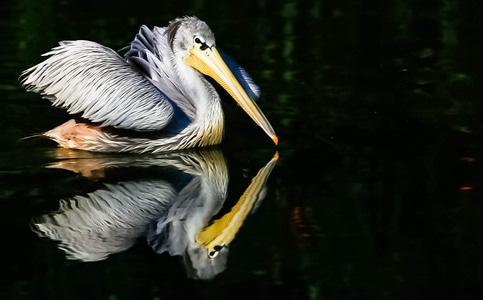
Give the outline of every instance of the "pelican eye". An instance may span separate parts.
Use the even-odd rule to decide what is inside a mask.
[[[205,43],[207,42],[202,41],[199,37],[195,37],[194,41],[196,42],[194,43],[200,44],[200,49],[203,51],[209,48],[209,46]]]
[[[209,251],[208,254],[209,257],[211,258],[215,258],[224,247],[225,246],[217,245],[213,247],[213,251]]]

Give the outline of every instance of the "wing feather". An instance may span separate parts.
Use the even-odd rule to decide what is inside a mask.
[[[46,60],[23,72],[21,76],[21,83],[27,90],[39,93],[45,98],[51,100],[54,106],[62,107],[72,114],[82,114],[82,117],[101,124],[101,126],[113,126],[117,128],[141,131],[159,131],[169,124],[172,119],[174,111],[171,101],[166,95],[141,74],[133,69],[121,56],[111,49],[90,41],[79,40],[60,42],[58,47],[54,48],[43,56],[50,56]],[[140,39],[139,43],[149,45],[148,39]]]
[[[186,88],[183,86],[184,82],[179,78],[179,74],[176,73],[173,61],[170,57],[173,53],[167,40],[166,31],[166,27],[155,27],[151,30],[147,26],[143,25],[131,44],[129,49],[124,56],[127,62],[137,69],[148,78],[150,79],[151,83],[164,92],[167,97],[171,100],[177,116],[181,114],[181,117],[176,117],[176,120],[185,123],[194,117],[196,113],[196,108],[190,97],[186,92]],[[185,120],[183,122],[183,115]]]
[[[247,71],[225,52],[219,49],[217,49],[225,62],[235,77],[239,82],[247,93],[248,96],[253,100],[257,100],[260,96],[261,92],[259,87],[254,81]]]

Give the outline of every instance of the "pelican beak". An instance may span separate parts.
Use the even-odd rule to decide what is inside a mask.
[[[185,63],[204,74],[211,77],[219,83],[234,99],[253,120],[257,124],[262,128],[269,137],[271,137],[275,144],[278,145],[278,138],[271,125],[256,103],[250,98],[235,77],[224,61],[215,47],[213,47],[202,50],[198,47],[196,47],[190,50],[190,55],[183,58]]]

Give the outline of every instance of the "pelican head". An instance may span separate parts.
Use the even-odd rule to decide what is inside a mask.
[[[207,48],[215,46],[215,38],[214,34],[205,22],[201,21],[196,17],[186,17],[182,18],[177,18],[169,22],[167,33],[167,37],[171,48],[174,52],[182,52],[179,56],[184,57],[190,55],[190,50],[196,47],[202,47],[204,51]]]
[[[221,50],[217,49],[214,35],[206,23],[195,17],[174,18],[166,27],[155,27],[151,30],[143,24],[123,57],[111,49],[94,42],[83,40],[63,41],[46,54],[47,59],[23,72],[21,83],[29,91],[37,92],[57,106],[78,117],[42,134],[64,147],[103,152],[116,152],[157,153],[219,144],[222,140],[224,128],[224,118],[219,95],[205,76],[211,77],[226,91],[264,132],[277,144],[278,138],[269,122],[255,102],[261,91],[245,70]]]
[[[251,118],[257,124],[264,130],[267,135],[271,137],[275,144],[278,144],[278,138],[273,128],[258,106],[251,97],[247,94],[246,89],[252,88],[257,90],[252,92],[257,98],[259,93],[258,88],[249,80],[244,88],[239,82],[244,78],[236,78],[216,48],[215,36],[206,23],[195,17],[185,17],[172,20],[168,29],[168,40],[175,55],[183,58],[184,63],[205,75],[209,76],[224,88]]]

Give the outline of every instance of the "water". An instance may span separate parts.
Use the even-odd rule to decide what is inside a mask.
[[[95,2],[14,1],[0,4],[1,45],[0,100],[0,224],[2,228],[0,299],[168,299],[184,297],[207,299],[241,297],[259,299],[392,299],[479,298],[483,280],[483,212],[481,189],[481,95],[482,6],[476,1],[385,2],[369,1],[328,2],[314,1],[255,1],[232,4],[209,1],[159,1],[147,3],[118,2],[116,6]],[[224,103],[227,118],[226,143],[207,152],[219,159],[204,159],[204,151],[164,157],[103,155],[58,150],[49,140],[21,139],[52,128],[66,120],[66,115],[35,94],[25,93],[16,80],[22,70],[40,61],[40,55],[64,39],[89,39],[119,50],[131,40],[141,24],[163,26],[173,17],[194,14],[205,20],[216,34],[218,45],[246,68],[263,90],[259,104],[279,135],[280,144],[277,148],[229,98]],[[159,253],[163,244],[148,234],[161,210],[181,202],[163,196],[161,189],[179,191],[198,178],[189,172],[208,170],[211,165],[226,180],[226,197],[214,219],[230,214],[255,177],[255,189],[243,207],[253,208],[233,237],[224,236],[231,244],[217,256],[223,267],[207,276],[194,276],[183,252]],[[42,233],[38,226],[64,211],[77,212],[78,222]],[[88,256],[89,263],[75,258],[69,248],[102,249]],[[215,210],[194,209],[188,216],[207,219]],[[74,233],[59,241],[52,237],[69,227]],[[272,168],[258,184],[257,173],[268,164]],[[193,235],[171,234],[171,238],[193,239]],[[103,202],[96,201],[96,195],[107,188]],[[111,241],[118,241],[117,248],[106,250]],[[81,234],[103,229],[103,235]],[[277,152],[279,157],[273,167],[270,162]],[[160,197],[144,197],[152,192]],[[204,208],[211,204],[201,199]],[[200,231],[195,225],[190,232]]]

